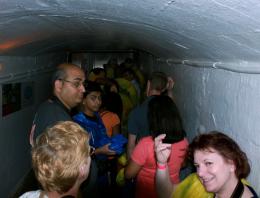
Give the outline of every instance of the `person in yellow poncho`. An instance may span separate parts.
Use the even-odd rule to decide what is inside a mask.
[[[235,198],[239,197],[246,198],[251,197],[256,198],[258,197],[256,193],[242,178],[246,178],[250,172],[250,168],[246,154],[242,151],[236,142],[226,135],[217,131],[199,135],[195,138],[189,146],[189,156],[193,161],[197,171],[186,178],[179,184],[174,186],[170,180],[167,164],[167,161],[170,154],[170,144],[163,144],[162,141],[165,137],[165,135],[158,136],[155,140],[155,150],[157,161],[156,182],[157,192],[160,198],[190,198],[194,197],[199,198],[209,198],[213,197],[224,198]]]

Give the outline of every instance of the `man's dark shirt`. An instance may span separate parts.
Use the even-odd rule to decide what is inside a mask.
[[[48,127],[50,127],[52,126],[59,121],[72,121],[72,120],[69,109],[68,110],[65,106],[57,97],[54,96],[50,99],[49,99],[40,105],[40,106],[34,118],[33,124],[35,124],[34,139],[40,134]]]

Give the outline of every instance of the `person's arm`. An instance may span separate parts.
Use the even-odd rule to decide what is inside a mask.
[[[95,149],[95,153],[96,155],[100,154],[109,155],[114,155],[117,153],[114,151],[109,149],[109,147],[110,143],[107,144],[101,147]]]
[[[136,137],[136,135],[129,133],[128,137],[127,150],[127,159],[130,159],[132,153],[135,147]]]
[[[136,176],[140,170],[141,168],[141,166],[136,163],[131,159],[130,159],[128,164],[125,169],[125,178],[127,179],[131,179],[135,177],[136,177]]]
[[[161,198],[170,198],[173,191],[174,186],[171,181],[170,178],[169,171],[167,163],[169,157],[171,152],[171,144],[163,144],[162,141],[166,136],[166,134],[162,134],[155,138],[154,142],[154,146],[157,163],[156,176],[156,180],[155,178],[156,184],[156,188],[158,197]]]
[[[172,192],[173,194],[174,188],[178,185],[175,185],[171,182],[168,167],[166,163],[166,168],[164,169],[159,169],[157,166],[156,175],[156,186],[157,194],[159,198],[171,198]]]
[[[120,124],[118,124],[113,127],[112,128],[112,136],[119,134],[120,134],[121,130],[120,131],[120,127],[121,129]]]
[[[127,150],[126,155],[127,153],[127,159],[130,160],[132,153],[136,145],[136,143],[138,131],[140,131],[139,122],[140,122],[138,114],[139,114],[138,111],[140,111],[139,108],[136,107],[136,108],[132,110],[129,114],[128,119],[128,124],[127,122],[128,128],[127,127],[128,133],[128,137]]]

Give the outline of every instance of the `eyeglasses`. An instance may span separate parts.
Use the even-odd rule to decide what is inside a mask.
[[[81,82],[83,81],[71,81],[64,79],[58,79],[64,82],[67,82],[72,84],[75,88],[79,88],[82,84],[83,87],[85,85],[85,81]]]

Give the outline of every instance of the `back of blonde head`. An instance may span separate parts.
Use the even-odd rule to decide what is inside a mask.
[[[32,150],[32,161],[35,174],[44,189],[45,190],[51,192],[55,191],[61,194],[65,193],[71,188],[72,188],[76,181],[79,176],[79,170],[81,165],[84,164],[89,156],[89,143],[88,135],[82,127],[75,123],[70,121],[66,121],[64,122],[60,122],[52,127],[47,129],[44,133],[37,138],[36,144]]]

